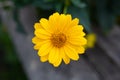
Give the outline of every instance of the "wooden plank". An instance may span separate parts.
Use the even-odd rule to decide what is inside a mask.
[[[107,38],[111,41],[110,42],[116,46],[117,47],[115,48],[120,50],[120,27],[116,25],[115,27],[114,25],[114,28],[112,30],[109,34],[108,36],[107,34]],[[118,54],[119,55],[120,57],[120,54]]]
[[[106,51],[106,54],[112,58],[115,62],[118,66],[119,65],[120,68],[120,41],[119,43],[120,39],[120,29],[115,27],[111,33],[104,37],[101,35],[99,33],[97,39],[98,37],[97,41],[98,39],[98,44],[100,45],[102,49]]]
[[[101,78],[101,80],[120,80],[120,75],[119,77],[120,73],[120,67],[115,64],[117,63],[113,63],[115,62],[107,55],[106,56],[106,52],[102,50],[102,49],[97,46],[93,49],[89,49],[87,52],[85,57],[89,59],[87,60],[91,63],[88,64],[92,64],[91,67],[92,67],[97,70],[95,71],[100,73],[99,74]]]
[[[71,62],[71,64],[70,65],[66,65],[62,64],[63,65],[58,68],[55,68],[49,64],[47,63],[42,63],[39,61],[39,57],[37,56],[37,52],[33,50],[33,44],[31,43],[31,39],[33,36],[33,34],[29,31],[27,31],[28,35],[24,35],[16,31],[16,24],[12,18],[12,13],[10,12],[6,12],[2,10],[0,10],[3,21],[10,34],[16,49],[16,50],[18,53],[19,58],[23,65],[23,67],[27,75],[29,80],[88,80],[89,77],[89,80],[99,80],[96,74],[93,69],[90,68],[89,65],[86,64],[82,58],[81,59],[80,61],[76,62]],[[32,10],[26,8],[26,9],[23,10],[21,14],[24,14],[24,15],[23,19],[22,17],[22,21],[23,21],[25,26],[23,27],[27,27],[26,26],[28,27],[24,29],[29,29],[28,26],[30,26],[32,27],[34,22],[35,21],[31,21],[31,25],[27,22],[25,21],[34,20],[32,19],[27,20],[26,16],[25,16],[24,11],[25,10],[25,13],[27,10],[31,10],[30,14],[28,15],[33,16],[35,14],[32,14]]]
[[[86,64],[85,58],[84,60],[83,55],[81,55],[80,58],[80,60],[76,62],[72,62],[71,65],[71,73],[73,77],[70,78],[73,80],[100,80],[99,75],[100,74],[96,74],[97,72],[92,68],[90,66],[87,62]]]
[[[115,64],[117,63],[113,63],[115,62],[107,55],[106,54],[104,51],[97,46],[96,48],[95,46],[95,49],[88,50],[87,54],[86,54],[89,61],[90,59],[91,64],[92,62],[94,66],[97,71],[98,71],[102,78],[102,80],[120,80],[120,75],[119,77],[120,73],[120,67]]]

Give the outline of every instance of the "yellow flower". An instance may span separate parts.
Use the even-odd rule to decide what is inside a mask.
[[[35,26],[35,33],[34,31],[35,36],[32,40],[33,43],[35,44],[34,49],[37,50],[38,50],[38,55],[40,56],[40,60],[43,62],[49,61],[48,62],[52,64],[53,64],[53,66],[57,67],[61,64],[62,60],[67,64],[70,62],[70,59],[74,60],[78,60],[79,59],[79,55],[77,54],[83,54],[85,50],[84,47],[85,44],[86,46],[87,40],[84,38],[85,34],[83,31],[83,27],[82,25],[78,25],[79,21],[77,18],[76,18],[72,20],[71,15],[60,14],[58,13],[54,13],[54,14],[50,16],[48,20],[44,18],[41,19],[39,23],[35,23],[34,28]]]
[[[91,34],[87,34],[86,38],[87,40],[87,44],[84,46],[87,48],[93,48],[95,44],[96,40],[96,35],[93,33],[89,33]]]

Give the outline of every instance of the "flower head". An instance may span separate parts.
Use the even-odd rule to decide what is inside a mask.
[[[94,48],[96,40],[96,35],[93,33],[89,33],[91,34],[87,34],[86,38],[88,42],[87,43],[85,46],[87,48]]]
[[[83,31],[83,27],[82,25],[78,25],[79,21],[77,18],[73,19],[73,21],[71,15],[60,14],[58,13],[54,13],[54,14],[50,16],[48,20],[44,18],[41,19],[39,23],[35,23],[34,28],[35,26],[35,33],[34,31],[35,36],[32,40],[33,43],[35,44],[34,49],[37,50],[38,50],[38,55],[40,56],[40,60],[43,62],[50,61],[48,62],[52,64],[56,67],[57,67],[61,64],[62,60],[67,64],[70,62],[70,59],[74,60],[78,60],[79,58],[79,54],[83,54],[85,50],[84,47],[85,44],[86,46],[87,40],[84,38],[85,34]]]

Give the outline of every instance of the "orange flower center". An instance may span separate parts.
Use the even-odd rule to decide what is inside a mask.
[[[51,38],[51,41],[54,46],[59,48],[63,46],[64,46],[64,45],[66,41],[67,40],[65,35],[62,33],[58,33],[60,34],[53,34]]]

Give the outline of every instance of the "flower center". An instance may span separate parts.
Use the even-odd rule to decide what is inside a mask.
[[[66,36],[62,33],[58,33],[60,34],[53,34],[51,38],[51,41],[54,46],[59,48],[63,46],[64,46],[64,45],[66,41]]]

